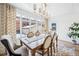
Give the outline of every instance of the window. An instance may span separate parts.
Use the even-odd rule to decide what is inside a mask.
[[[39,19],[35,19],[25,14],[28,14],[24,12],[23,14],[23,11],[16,11],[16,34],[18,35],[22,34],[20,35],[27,35],[28,32],[34,32],[34,34],[37,30],[41,31],[42,29],[41,30],[42,26],[40,21],[37,20]]]

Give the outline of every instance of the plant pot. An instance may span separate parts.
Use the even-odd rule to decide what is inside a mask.
[[[73,44],[79,44],[79,39],[73,39],[72,42],[73,40]]]

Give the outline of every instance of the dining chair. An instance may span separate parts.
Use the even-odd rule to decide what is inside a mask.
[[[27,35],[28,38],[30,38],[34,36],[34,33],[33,32],[29,32]]]
[[[51,44],[50,48],[51,46],[51,57],[52,55],[52,46],[54,51],[54,56],[55,54],[58,50],[58,36],[55,31],[54,34],[52,38]]]
[[[51,39],[52,39],[50,35],[48,35],[45,39],[43,43],[40,47],[37,48],[36,52],[41,55],[43,56],[44,55],[47,53],[49,57],[49,48],[51,43]]]
[[[7,51],[3,44],[2,44],[0,40],[0,56],[6,56],[7,55]]]
[[[55,37],[55,32],[53,31],[48,34],[50,34],[52,38],[50,48],[51,57],[52,56],[52,52],[53,50],[55,55],[55,41],[54,43]],[[53,48],[53,49],[52,50],[52,48]]]
[[[39,36],[40,34],[40,32],[38,30],[35,34],[35,36]]]
[[[17,46],[16,45],[11,36],[9,35],[4,35],[1,37],[1,41],[3,45],[4,45],[8,52],[11,57],[12,55],[15,56],[21,56],[21,54],[15,53],[15,49],[13,49]]]
[[[8,40],[7,39],[3,39],[2,41],[1,39],[2,44],[5,46],[8,51],[10,56],[21,56],[21,54],[19,54],[15,53],[13,49],[12,49]]]
[[[55,44],[56,48],[56,52],[58,52],[58,35],[56,33],[56,46]]]

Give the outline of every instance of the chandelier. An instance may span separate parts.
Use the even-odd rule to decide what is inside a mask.
[[[42,25],[43,31],[46,31],[44,32],[48,31],[48,21],[49,19],[48,10],[47,6],[48,7],[46,3],[42,3],[40,4],[33,4],[33,7],[34,13],[39,15],[44,18]]]
[[[34,13],[39,15],[45,18],[49,18],[48,13],[47,4],[45,3],[42,3],[38,4],[33,4],[33,7]]]

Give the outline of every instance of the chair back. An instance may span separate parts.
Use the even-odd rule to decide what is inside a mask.
[[[45,40],[43,44],[43,48],[46,49],[50,47],[51,41],[52,39],[50,35],[48,35],[45,39]]]
[[[13,51],[7,39],[3,39],[2,41],[1,39],[2,44],[5,46],[9,53],[10,54],[12,54]]]
[[[34,36],[34,33],[33,32],[29,32],[27,35],[28,38],[30,38]]]
[[[51,34],[52,39],[51,44],[55,38],[54,38],[56,34],[54,31],[52,32],[51,33]]]
[[[35,34],[35,36],[39,36],[40,34],[40,32],[38,30]]]
[[[55,33],[54,37],[53,38],[53,43],[57,43],[56,42],[58,38],[57,34]]]
[[[15,49],[16,45],[14,40],[13,40],[11,35],[3,35],[1,38],[1,40],[6,39],[7,40],[9,44],[13,51]]]

